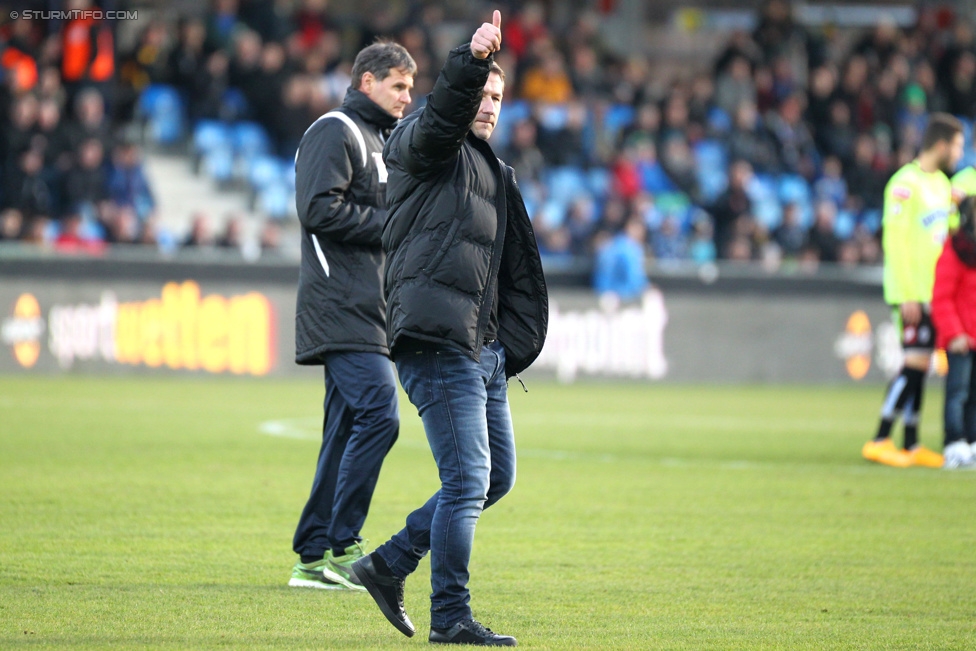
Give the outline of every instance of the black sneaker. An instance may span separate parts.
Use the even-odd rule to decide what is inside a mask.
[[[517,640],[513,637],[496,634],[472,618],[460,622],[448,629],[442,629],[430,628],[429,643],[446,644],[463,644],[485,646],[517,646]]]
[[[352,564],[351,570],[370,594],[390,623],[406,636],[411,637],[415,634],[415,628],[405,611],[403,598],[404,592],[404,581],[390,574],[378,571],[373,560],[374,554],[367,555]]]

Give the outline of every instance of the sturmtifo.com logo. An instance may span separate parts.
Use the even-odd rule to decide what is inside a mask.
[[[37,361],[41,348],[41,338],[45,329],[45,322],[41,314],[39,303],[33,295],[25,293],[19,296],[14,306],[13,315],[5,319],[0,330],[0,339],[6,345],[12,346],[15,359],[23,368],[31,368]]]

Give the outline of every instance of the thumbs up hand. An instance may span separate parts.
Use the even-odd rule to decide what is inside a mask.
[[[473,56],[479,59],[484,59],[494,52],[500,50],[502,37],[501,30],[501,16],[500,11],[496,10],[493,12],[492,23],[484,23],[478,29],[472,37],[470,47]]]

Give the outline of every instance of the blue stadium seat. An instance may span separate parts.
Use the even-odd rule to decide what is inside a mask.
[[[587,172],[587,186],[591,194],[595,197],[601,200],[607,197],[612,187],[613,181],[613,177],[611,173],[608,169],[601,167],[594,167]]]
[[[567,125],[569,112],[568,106],[561,104],[551,104],[547,105],[543,105],[538,108],[537,115],[541,127],[550,130],[558,130],[563,128]]]
[[[777,181],[777,192],[779,200],[784,203],[791,202],[797,203],[804,202],[809,202],[811,198],[811,190],[808,183],[803,177],[797,175],[783,174]]]
[[[858,223],[866,229],[870,233],[876,233],[880,230],[882,221],[883,214],[881,210],[877,209],[869,209],[862,212],[859,216]]]
[[[720,141],[713,139],[704,139],[694,145],[693,150],[696,162],[696,175],[702,195],[703,201],[707,204],[714,202],[728,186],[727,170],[728,166],[728,156],[725,147]]]
[[[271,139],[263,126],[256,122],[242,121],[234,123],[231,127],[232,138],[235,154],[246,159],[255,156],[267,154],[271,148]]]
[[[212,149],[204,153],[202,160],[203,169],[207,175],[215,181],[222,184],[228,182],[232,179],[233,175],[234,164],[233,153],[230,147],[220,146]]]
[[[545,176],[545,183],[548,189],[548,195],[551,201],[567,206],[580,195],[588,194],[588,180],[586,174],[581,168],[570,166],[550,168]]]
[[[228,88],[221,97],[220,110],[220,115],[226,120],[232,121],[242,119],[246,119],[250,114],[250,106],[246,98],[242,92],[235,88]]]
[[[259,209],[270,218],[275,219],[284,219],[288,214],[290,209],[294,204],[294,195],[289,190],[284,182],[276,182],[270,184],[259,192],[257,200]]]
[[[231,131],[225,123],[215,120],[199,120],[194,128],[193,139],[193,145],[194,153],[201,156],[215,149],[222,148],[230,149],[232,142]]]
[[[514,125],[521,121],[531,116],[531,108],[526,101],[517,100],[510,103],[506,102],[505,106],[499,115],[498,121],[492,135],[492,145],[495,150],[499,151],[508,145]]]
[[[849,239],[853,234],[857,221],[855,216],[850,210],[839,210],[836,215],[834,227],[834,232],[837,237],[843,240]]]
[[[248,159],[246,175],[248,183],[255,192],[259,191],[271,184],[285,182],[285,171],[282,166],[280,159],[272,156],[258,154]]]
[[[286,183],[291,192],[295,192],[296,182],[296,173],[294,159],[292,158],[281,159],[281,161],[284,177]]]
[[[185,111],[184,102],[178,91],[174,87],[163,84],[154,84],[147,87],[139,96],[136,109],[137,114],[145,120],[148,127],[148,134],[151,141],[158,144],[173,144],[183,139],[184,129],[184,115]]]
[[[772,229],[780,224],[782,216],[782,207],[779,201],[777,190],[777,181],[774,177],[764,174],[755,174],[746,191],[752,201],[755,219],[767,228]]]
[[[635,119],[636,112],[633,106],[625,104],[614,104],[608,108],[603,117],[603,129],[609,133],[615,134],[632,125]]]
[[[708,125],[713,132],[724,134],[731,130],[732,124],[731,118],[726,111],[718,107],[713,107],[709,112],[707,117]]]

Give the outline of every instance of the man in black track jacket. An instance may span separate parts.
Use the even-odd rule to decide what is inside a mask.
[[[495,10],[492,23],[484,23],[467,44],[452,51],[423,109],[399,124],[383,150],[390,174],[387,191],[390,213],[382,240],[388,255],[386,279],[388,339],[402,385],[421,416],[442,484],[439,491],[406,519],[406,527],[371,554],[353,564],[353,570],[391,623],[409,637],[415,630],[403,608],[403,583],[429,549],[431,556],[431,642],[514,647],[516,638],[494,634],[472,618],[467,581],[475,526],[482,510],[495,503],[512,488],[515,478],[515,443],[507,395],[507,379],[530,365],[542,350],[548,321],[547,293],[535,237],[512,170],[496,158],[487,142],[497,120],[504,90],[504,73],[491,56],[501,45],[500,14]]]
[[[383,460],[397,438],[399,426],[396,382],[387,347],[381,235],[387,216],[385,194],[387,174],[381,155],[384,142],[409,103],[416,66],[408,52],[396,43],[376,43],[359,52],[353,65],[352,84],[341,107],[319,118],[303,135],[296,157],[296,203],[302,227],[301,262],[296,313],[296,363],[325,366],[323,439],[311,493],[294,534],[293,549],[300,556],[288,585],[300,587],[364,590],[350,571],[350,565],[366,552],[360,536]]]

